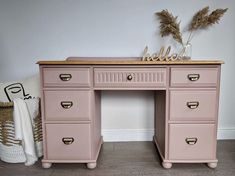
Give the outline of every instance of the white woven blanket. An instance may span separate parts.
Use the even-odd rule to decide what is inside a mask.
[[[33,119],[37,116],[38,112],[39,100],[38,98],[26,100],[24,100],[17,98],[18,99],[14,99],[14,111],[13,116],[15,127],[15,138],[19,140],[22,140],[22,145],[25,155],[26,160],[24,165],[28,166],[33,165],[38,159],[33,134]]]

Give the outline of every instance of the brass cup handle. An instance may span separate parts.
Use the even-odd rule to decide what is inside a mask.
[[[63,139],[62,137],[62,142],[66,145],[70,145],[74,142],[74,138],[72,137],[64,137]]]
[[[191,81],[195,81],[199,80],[200,76],[200,74],[188,74],[188,79]]]
[[[198,139],[196,138],[186,138],[185,140],[188,145],[195,145],[197,143]]]
[[[199,104],[199,102],[197,101],[195,102],[187,102],[187,107],[191,109],[195,109],[198,108]]]
[[[130,81],[133,79],[132,75],[130,73],[127,77],[127,80]]]
[[[71,101],[63,101],[62,100],[61,105],[64,109],[68,109],[72,107],[73,106],[73,102]]]
[[[59,76],[62,81],[69,81],[72,77],[72,75],[70,74],[60,74]]]

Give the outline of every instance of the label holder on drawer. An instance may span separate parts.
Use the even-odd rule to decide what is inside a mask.
[[[200,76],[200,74],[188,74],[188,79],[191,81],[195,81],[199,80]]]
[[[62,141],[65,145],[70,145],[74,142],[74,138],[72,137],[64,137],[63,136]]]
[[[73,102],[71,101],[63,101],[62,100],[61,105],[64,109],[68,109],[72,107],[73,106]]]
[[[198,139],[195,137],[193,138],[186,138],[185,140],[188,145],[195,145],[197,143]]]
[[[198,108],[199,104],[199,102],[197,101],[193,101],[195,102],[187,102],[187,107],[190,109],[194,109]]]
[[[62,81],[69,81],[72,77],[72,75],[70,74],[60,74],[59,76]]]

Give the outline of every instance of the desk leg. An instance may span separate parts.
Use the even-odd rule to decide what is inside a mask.
[[[52,163],[44,162],[43,161],[42,166],[43,168],[47,169],[51,167],[52,165]]]
[[[87,163],[87,168],[92,169],[96,168],[97,164],[98,163],[94,162],[92,163]]]
[[[170,169],[172,167],[172,163],[168,162],[162,162],[162,166],[166,169]]]
[[[207,165],[208,167],[213,169],[217,167],[217,162],[210,162],[212,163],[207,163]]]

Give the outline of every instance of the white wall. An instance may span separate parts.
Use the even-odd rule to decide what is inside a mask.
[[[0,0],[0,82],[25,78],[38,72],[38,67],[35,63],[39,60],[60,60],[70,56],[141,56],[143,49],[147,44],[152,52],[156,52],[161,46],[172,44],[168,39],[162,39],[159,35],[158,30],[159,22],[154,15],[154,13],[163,9],[167,9],[175,15],[178,15],[181,20],[181,26],[184,28],[196,11],[208,5],[213,9],[218,8],[229,8],[229,10],[222,19],[219,24],[211,28],[196,35],[192,41],[193,49],[193,59],[223,59],[225,63],[222,68],[222,74],[219,122],[219,138],[235,138],[235,110],[234,106],[235,102],[235,81],[234,76],[235,56],[235,1],[231,0],[199,0],[195,1],[191,0],[127,0],[123,1],[117,0],[39,0]],[[122,137],[135,140],[144,138],[152,132],[153,126],[153,96],[152,92],[129,91],[104,91],[102,99],[102,113],[104,134],[107,139],[111,139],[117,133],[123,132]]]

